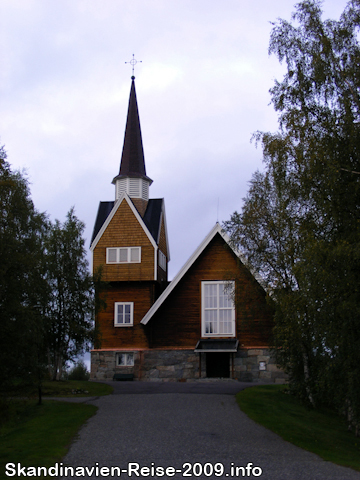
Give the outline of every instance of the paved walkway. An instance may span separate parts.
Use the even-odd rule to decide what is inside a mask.
[[[73,443],[63,462],[66,466],[118,466],[124,471],[129,464],[139,464],[139,468],[146,467],[142,472],[134,465],[130,476],[122,471],[121,478],[187,478],[182,475],[187,473],[189,478],[260,478],[264,480],[337,480],[360,479],[360,473],[324,461],[315,455],[300,449],[284,441],[280,437],[251,421],[237,406],[234,393],[247,385],[235,382],[181,384],[133,382],[114,382],[115,391],[113,395],[90,400],[89,402],[99,407],[97,414],[89,420],[79,433],[79,438]],[[110,478],[105,470],[103,476],[90,475],[84,478]],[[171,469],[166,472],[160,468],[172,467],[182,471],[174,474]],[[151,468],[157,468],[158,476],[152,476]],[[235,467],[241,467],[236,474]],[[203,475],[198,475],[203,467]]]

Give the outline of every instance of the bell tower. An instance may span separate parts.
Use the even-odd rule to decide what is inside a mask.
[[[141,216],[144,216],[149,200],[149,187],[153,182],[146,174],[145,162],[144,155],[136,94],[135,87],[135,77],[131,76],[132,80],[127,117],[122,154],[119,173],[112,182],[115,186],[115,200],[119,199],[123,193],[126,193],[131,199]]]

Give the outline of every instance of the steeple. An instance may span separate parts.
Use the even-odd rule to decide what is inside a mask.
[[[127,193],[139,211],[139,213],[143,216],[145,212],[149,196],[148,191],[152,181],[146,174],[145,162],[143,149],[141,132],[134,80],[135,76],[131,76],[132,80],[130,94],[124,141],[119,173],[112,181],[116,189],[115,198],[118,199],[124,191]]]

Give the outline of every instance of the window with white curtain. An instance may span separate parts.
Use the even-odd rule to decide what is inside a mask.
[[[106,249],[106,264],[119,263],[141,263],[141,247],[112,247]]]
[[[117,360],[116,363],[117,366],[133,366],[134,364],[134,353],[132,352],[126,352],[122,353],[118,353],[116,357]]]

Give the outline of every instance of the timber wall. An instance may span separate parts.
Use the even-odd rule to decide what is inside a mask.
[[[216,235],[205,250],[199,257],[156,313],[148,323],[150,343],[152,348],[167,347],[183,347],[194,348],[201,335],[201,282],[205,280],[236,280],[236,337],[239,341],[239,346],[248,347],[256,346],[267,347],[270,343],[271,330],[273,326],[273,317],[272,312],[266,301],[266,294],[247,269],[238,259],[224,241],[220,235]]]
[[[147,312],[156,299],[158,286],[155,282],[119,282],[110,284],[106,292],[101,296],[105,301],[107,306],[105,310],[100,311],[97,316],[96,323],[99,335],[100,348],[147,348],[149,345],[146,333],[146,327],[140,323],[141,320]],[[134,322],[133,326],[114,326],[114,306],[115,302],[134,302]]]

